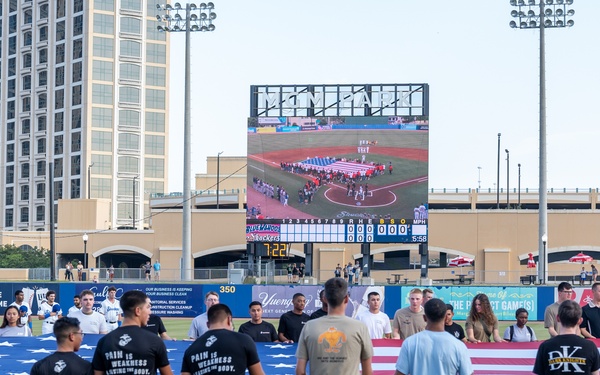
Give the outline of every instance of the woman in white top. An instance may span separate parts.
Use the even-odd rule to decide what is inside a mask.
[[[3,322],[0,328],[0,337],[19,337],[32,336],[32,333],[28,325],[21,324],[20,320],[20,316],[19,309],[15,306],[10,306],[5,310]]]

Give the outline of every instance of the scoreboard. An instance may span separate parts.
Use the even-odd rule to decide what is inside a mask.
[[[397,220],[392,219],[386,220],[346,220],[308,219],[288,219],[286,220],[274,220],[270,223],[265,223],[265,219],[255,224],[248,223],[246,229],[247,242],[293,242],[356,243],[427,243],[428,231],[426,220],[407,220],[403,219]]]

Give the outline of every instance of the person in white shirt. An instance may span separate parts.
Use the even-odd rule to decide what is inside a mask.
[[[5,309],[4,318],[0,327],[0,337],[28,337],[32,336],[31,330],[29,328],[27,324],[21,324],[20,319],[20,312],[19,308],[13,305],[11,305]]]
[[[81,309],[81,299],[80,295],[75,295],[73,298],[74,305],[73,306],[69,308],[67,315],[68,316],[72,315],[70,314]]]
[[[30,329],[32,329],[32,312],[30,307],[28,303],[24,301],[24,292],[21,290],[16,290],[14,294],[16,300],[9,306],[15,306],[19,308],[20,316],[20,324],[23,325],[27,324]]]
[[[116,287],[112,286],[108,288],[108,297],[101,303],[101,307],[100,312],[104,315],[107,325],[109,333],[117,328],[121,325],[122,316],[123,312],[120,306],[120,302],[116,298]]]
[[[526,325],[528,320],[528,311],[524,308],[520,308],[516,310],[515,317],[516,315],[516,324],[515,324],[506,328],[503,338],[507,341],[512,342],[528,342],[537,341],[535,333],[531,328]]]
[[[44,321],[42,324],[42,334],[48,334],[53,333],[53,326],[56,321],[62,316],[62,312],[61,308],[59,304],[55,302],[56,292],[50,289],[46,294],[46,301],[42,302],[39,308],[38,313],[38,319]]]
[[[80,327],[83,333],[88,334],[107,334],[107,325],[103,315],[93,310],[94,300],[94,293],[89,290],[85,290],[80,293],[81,299],[81,309],[68,314],[68,317],[78,319],[80,323]]]
[[[193,319],[190,327],[188,333],[189,340],[194,340],[201,336],[208,331],[208,324],[207,312],[210,307],[214,305],[219,303],[219,295],[214,291],[209,291],[205,296],[205,300],[206,312],[197,316]]]
[[[362,312],[356,316],[356,319],[364,323],[368,328],[371,339],[379,339],[384,338],[389,339],[391,338],[392,330],[389,317],[380,310],[381,304],[381,298],[379,293],[375,291],[368,293],[368,300],[369,310]]]

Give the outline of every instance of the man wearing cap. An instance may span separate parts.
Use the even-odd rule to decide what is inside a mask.
[[[42,324],[42,334],[48,334],[53,333],[53,326],[56,321],[62,316],[62,312],[61,308],[59,304],[55,302],[56,292],[50,289],[46,294],[46,300],[40,305],[38,313],[38,319],[44,321]]]

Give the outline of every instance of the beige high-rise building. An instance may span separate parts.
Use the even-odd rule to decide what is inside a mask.
[[[0,187],[3,193],[0,197],[0,226],[9,231],[48,231],[50,222],[49,201],[53,201],[57,218],[58,199],[98,198],[110,200],[108,228],[131,226],[133,217],[142,218],[148,203],[148,194],[164,192],[167,186],[168,122],[168,34],[157,31],[156,2],[152,0],[5,0],[0,5],[2,68],[0,72],[0,115],[2,126],[0,137],[0,163],[4,166],[0,179]],[[49,164],[53,163],[54,184],[51,198],[48,184]],[[147,223],[137,220],[136,227],[143,228]]]

